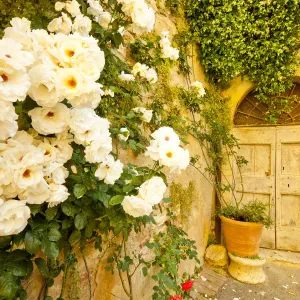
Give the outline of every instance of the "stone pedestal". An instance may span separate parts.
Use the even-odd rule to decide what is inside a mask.
[[[252,259],[235,256],[230,253],[228,253],[230,260],[230,264],[228,268],[228,271],[231,276],[239,281],[251,284],[257,284],[261,283],[265,281],[265,274],[263,270],[263,266],[266,262],[266,261],[265,257],[259,255],[259,259]]]

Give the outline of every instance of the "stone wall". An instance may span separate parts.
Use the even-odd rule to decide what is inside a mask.
[[[82,299],[107,300],[128,299],[123,290],[117,271],[113,274],[105,270],[106,262],[110,252],[110,247],[107,241],[101,253],[94,249],[92,240],[84,250],[82,254],[78,247],[74,249],[77,255],[78,263],[68,273],[64,289],[63,296],[64,300],[71,299],[69,300]],[[195,240],[201,261],[204,253],[211,224],[211,213],[213,194],[212,186],[191,166],[180,175],[173,175],[168,177],[169,183],[174,182],[177,186],[177,190],[180,197],[192,197],[183,203],[178,210],[185,209],[185,205],[188,205],[189,216],[188,220],[183,220],[183,227],[188,233],[190,238]],[[139,300],[150,300],[152,293],[152,286],[153,282],[150,276],[144,277],[140,269],[138,269],[133,278],[134,295],[132,299]],[[151,4],[157,11],[155,32],[159,34],[163,30],[169,30],[172,35],[177,32],[176,25],[177,21],[170,15],[161,3],[158,9],[153,0]],[[149,227],[139,234],[131,236],[128,242],[128,251],[136,249],[143,252],[146,256],[149,255],[145,243],[154,229]],[[43,287],[43,281],[36,269],[33,274],[24,284],[27,290],[29,300],[34,300],[39,299],[39,295]],[[64,273],[61,273],[55,280],[54,284],[49,290],[47,294],[55,299],[58,298],[61,292],[62,284]],[[202,67],[195,58],[190,63],[193,67],[192,80],[198,80],[204,82],[204,76]],[[186,86],[186,78],[178,73],[175,67],[171,72],[171,85]],[[196,140],[190,138],[188,148],[192,156],[196,154],[201,156],[201,150],[199,145]],[[165,217],[163,216],[156,216],[155,218],[160,226],[156,226],[156,230],[163,230]],[[138,164],[148,164],[144,156],[136,158],[132,156],[130,160]],[[193,266],[190,262],[180,266],[183,271],[193,272]],[[119,158],[123,161],[128,160],[128,154],[124,154]],[[88,273],[85,265],[87,265],[89,271]],[[84,262],[83,254],[87,263]],[[202,165],[205,167],[204,160]]]

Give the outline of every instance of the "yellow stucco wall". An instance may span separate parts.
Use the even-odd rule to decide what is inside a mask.
[[[229,105],[231,117],[231,120],[233,120],[235,112],[238,106],[248,93],[255,88],[255,84],[246,78],[242,80],[241,78],[237,78],[230,83],[230,87],[226,90],[222,92],[223,97],[228,97],[230,98]],[[296,71],[295,77],[294,81],[300,83],[300,66]]]

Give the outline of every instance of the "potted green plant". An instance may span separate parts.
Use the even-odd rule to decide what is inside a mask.
[[[216,215],[221,218],[226,245],[229,252],[244,257],[255,256],[258,254],[261,237],[264,226],[268,228],[272,225],[272,220],[268,214],[266,205],[260,201],[255,200],[245,204],[237,205],[228,204],[217,210]]]

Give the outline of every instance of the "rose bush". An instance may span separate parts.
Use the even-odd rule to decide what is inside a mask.
[[[155,16],[154,10],[143,1],[112,1],[114,8],[107,4],[92,0],[87,0],[87,7],[81,5],[75,0],[55,3],[57,16],[46,25],[47,29],[32,29],[31,22],[24,18],[13,18],[0,43],[0,237],[5,237],[5,242],[0,244],[0,251],[4,258],[14,253],[21,264],[29,264],[34,261],[50,288],[52,279],[57,276],[72,255],[72,246],[83,248],[88,239],[94,239],[96,248],[101,249],[101,235],[122,235],[125,241],[132,230],[138,230],[147,223],[156,224],[151,212],[160,208],[167,189],[166,176],[163,171],[166,166],[170,172],[179,173],[188,167],[190,159],[189,151],[180,145],[180,138],[170,126],[160,126],[159,118],[151,110],[141,106],[144,91],[151,90],[151,86],[159,80],[155,69],[138,62],[130,66],[121,61],[113,51],[117,52],[122,42],[122,34],[126,34],[126,29],[138,35],[154,28]],[[25,293],[20,280],[31,275],[32,267],[19,275],[3,265],[0,258],[0,297],[14,299]],[[126,149],[130,148],[141,155],[146,155],[154,161],[153,168],[123,163],[119,156],[119,143]],[[178,50],[171,47],[166,31],[160,41],[164,58],[178,59]],[[126,104],[117,109],[110,105],[115,99],[128,99]],[[150,125],[156,129],[149,137],[144,127]],[[45,258],[33,257],[40,249]],[[60,252],[65,254],[63,260],[58,256]],[[49,265],[50,260],[61,267]],[[20,251],[10,251],[18,246]]]

